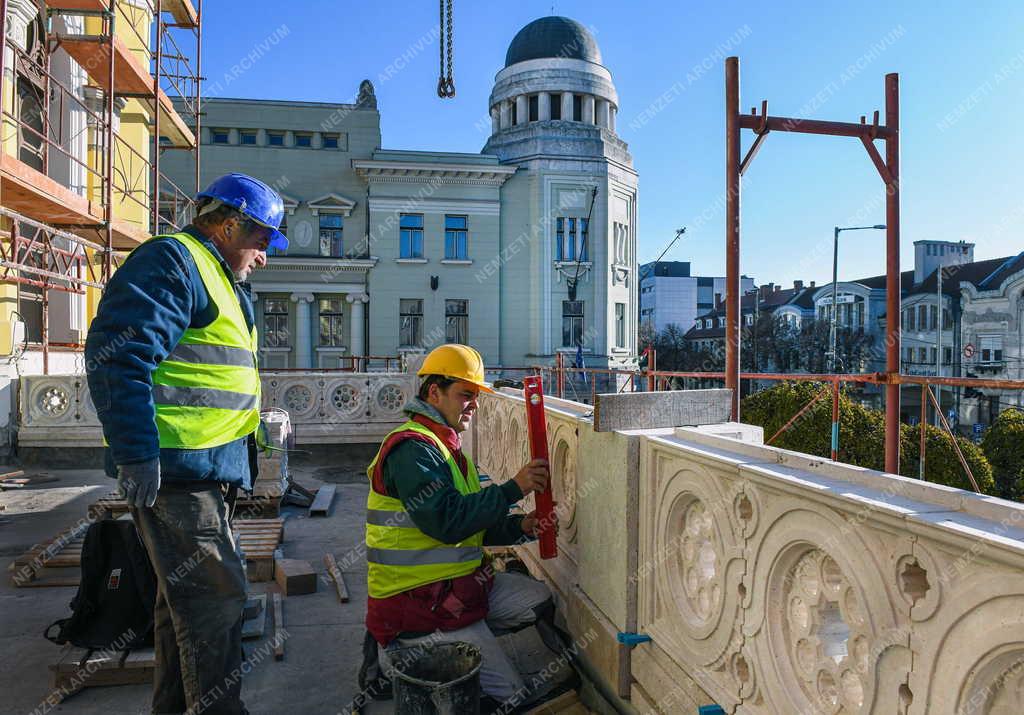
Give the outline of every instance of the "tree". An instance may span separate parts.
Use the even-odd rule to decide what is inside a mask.
[[[1019,500],[1024,496],[1024,412],[1015,409],[1002,412],[985,433],[981,445],[982,450],[992,465],[997,489],[997,494],[1003,498]]]
[[[852,400],[844,390],[840,394],[840,461],[881,471],[884,467],[884,413],[866,408]],[[763,426],[766,440],[773,435],[817,394],[831,390],[831,386],[825,383],[786,382],[743,399],[741,411],[743,422]],[[774,441],[772,445],[823,457],[831,456],[831,399],[826,395]],[[929,425],[926,429],[925,480],[968,490],[974,489],[963,470],[948,434]],[[988,494],[996,492],[991,465],[976,445],[958,437],[958,443],[982,491]],[[919,427],[900,425],[900,473],[906,476],[917,476],[919,469]]]

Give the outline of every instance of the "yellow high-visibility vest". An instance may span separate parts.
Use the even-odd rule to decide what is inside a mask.
[[[367,500],[366,545],[369,596],[376,598],[385,598],[426,584],[470,574],[482,564],[484,531],[480,531],[456,544],[446,544],[423,533],[413,523],[401,500],[377,493],[371,488]],[[428,437],[446,459],[457,491],[464,496],[481,490],[478,473],[471,459],[466,456],[467,474],[463,474],[447,446],[426,426],[410,420],[389,434],[384,443],[395,433],[413,431]],[[366,471],[372,486],[372,476],[380,455],[379,451]]]
[[[176,346],[154,371],[152,377],[156,419],[160,448],[204,449],[219,446],[256,432],[258,427],[261,390],[257,364],[257,333],[255,327],[248,328],[232,282],[218,261],[202,243],[185,232],[165,236],[183,243],[194,259],[203,283],[219,315],[204,328],[188,328]]]

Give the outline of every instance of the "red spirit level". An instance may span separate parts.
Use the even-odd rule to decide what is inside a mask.
[[[549,460],[546,432],[546,419],[543,400],[542,378],[538,376],[526,376],[524,380],[524,394],[526,405],[527,426],[531,460],[539,459]],[[548,559],[557,557],[557,518],[555,511],[550,479],[546,491],[535,493],[536,513],[538,524],[539,549],[541,558]]]

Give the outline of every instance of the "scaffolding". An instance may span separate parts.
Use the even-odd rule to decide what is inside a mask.
[[[179,229],[189,216],[200,178],[202,0],[121,0],[21,0],[37,10],[24,46],[9,35],[13,0],[0,0],[0,129],[0,212],[5,228],[0,237],[0,281],[41,290],[40,342],[44,374],[49,373],[50,334],[49,291],[83,294],[90,288],[101,291],[124,255],[153,234]],[[161,153],[176,150],[194,153],[195,189],[186,191],[160,172]],[[144,138],[127,136],[117,109],[129,100],[137,100],[148,116]],[[62,78],[53,65],[60,49],[71,59]],[[80,70],[81,87],[68,79]],[[64,182],[52,176],[64,171]]]

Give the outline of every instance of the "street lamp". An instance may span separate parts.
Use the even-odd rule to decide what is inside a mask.
[[[829,373],[833,375],[836,371],[837,351],[837,277],[838,245],[839,235],[842,231],[865,230],[886,230],[886,225],[874,225],[870,226],[842,227],[835,226],[834,231],[834,247],[832,292],[830,334]]]

